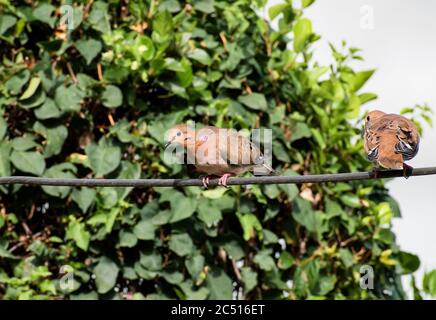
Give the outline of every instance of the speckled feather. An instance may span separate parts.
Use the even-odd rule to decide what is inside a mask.
[[[389,169],[402,169],[404,162],[413,158],[418,152],[420,139],[418,131],[413,122],[400,115],[390,114],[386,114],[380,111],[371,111],[368,115],[365,125],[364,134],[364,148],[368,159],[374,163],[376,167],[380,166]]]

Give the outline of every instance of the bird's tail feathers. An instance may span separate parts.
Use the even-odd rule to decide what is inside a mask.
[[[268,165],[264,163],[261,165],[269,171],[269,174],[278,175],[279,175],[279,173],[271,167]]]

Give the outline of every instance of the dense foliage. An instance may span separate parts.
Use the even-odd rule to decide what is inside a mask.
[[[188,120],[241,130],[260,127],[273,129],[273,166],[283,175],[348,172],[371,169],[363,155],[359,119],[362,105],[377,96],[360,90],[374,70],[354,71],[348,63],[361,59],[358,48],[331,48],[335,63],[323,67],[313,60],[311,44],[319,39],[302,10],[289,2],[270,8],[270,19],[279,19],[279,29],[275,30],[257,14],[265,1],[161,0],[129,0],[56,2],[1,0],[0,5],[0,176],[29,175],[49,177],[160,178],[194,176],[185,166],[165,164],[162,147],[165,131],[173,124]],[[248,299],[405,298],[399,277],[417,270],[419,263],[417,256],[401,251],[391,230],[391,218],[399,215],[398,207],[380,180],[332,184],[276,185],[202,189],[198,187],[178,188],[93,188],[0,186],[0,298],[85,298],[210,299],[239,297]],[[364,264],[374,269],[374,290],[363,290],[360,286],[360,271]],[[303,0],[303,8],[314,1]]]

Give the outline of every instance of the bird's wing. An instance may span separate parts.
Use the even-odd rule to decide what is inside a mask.
[[[366,123],[364,131],[364,147],[365,153],[368,159],[369,160],[373,162],[377,161],[379,155],[380,137],[380,133],[378,130],[374,130],[373,127],[372,123]]]
[[[388,114],[379,119],[365,128],[365,150],[369,160],[374,161],[380,158],[380,153],[391,153],[391,151],[397,154],[401,154],[404,161],[410,160],[417,154],[419,147],[419,134],[415,125],[409,120],[401,116],[392,114]],[[380,150],[380,145],[382,145],[382,150]]]
[[[419,142],[420,140],[418,131],[415,125],[409,120],[403,118],[398,121],[397,125],[397,129],[396,136],[398,140],[395,146],[395,152],[402,154],[405,161],[412,159],[417,153],[419,149]]]
[[[377,162],[383,167],[389,169],[402,169],[404,161],[403,155],[395,151],[395,147],[398,142],[396,135],[389,131],[381,135],[381,139],[379,148]]]

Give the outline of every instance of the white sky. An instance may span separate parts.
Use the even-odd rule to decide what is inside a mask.
[[[312,20],[314,32],[323,36],[315,46],[315,58],[322,63],[327,64],[331,61],[328,41],[339,47],[342,40],[346,40],[349,45],[363,49],[362,55],[366,60],[356,65],[357,69],[378,69],[362,91],[378,93],[379,99],[366,105],[365,109],[379,109],[386,112],[397,113],[404,107],[427,103],[436,111],[436,1],[428,0],[318,0],[304,12]],[[394,231],[402,250],[417,254],[421,261],[421,266],[416,274],[418,287],[422,286],[422,272],[436,268],[435,244],[436,244],[435,186],[435,176],[413,177],[407,179],[395,179],[388,184],[391,194],[399,201],[403,218],[394,220]],[[436,144],[436,128],[425,127],[418,155],[408,163],[415,167],[436,166],[433,148]],[[373,28],[365,28],[368,14],[373,14]],[[410,296],[409,277],[404,277],[403,283]],[[269,5],[283,2],[279,0],[270,0]],[[436,113],[432,118],[436,126]]]

